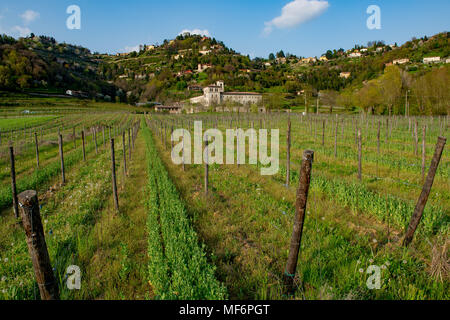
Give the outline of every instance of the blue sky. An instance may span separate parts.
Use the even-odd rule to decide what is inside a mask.
[[[6,33],[15,37],[30,32],[52,36],[59,42],[65,42],[84,46],[94,51],[113,53],[126,51],[140,44],[162,43],[164,39],[172,39],[183,30],[202,30],[239,52],[252,56],[267,57],[269,53],[281,50],[301,56],[319,56],[329,49],[350,48],[357,44],[365,44],[371,40],[383,40],[387,43],[403,43],[415,36],[419,37],[449,30],[450,0],[384,0],[380,1],[352,0],[230,0],[223,1],[199,0],[184,1],[176,0],[155,1],[147,0],[124,1],[110,0],[19,0],[2,0],[0,4],[0,33]],[[69,16],[65,11],[69,5],[78,5],[81,9],[81,30],[68,30],[65,22]],[[365,24],[369,16],[366,12],[369,5],[378,5],[381,10],[381,30],[369,30]]]

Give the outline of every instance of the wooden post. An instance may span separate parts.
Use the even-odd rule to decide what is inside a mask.
[[[76,149],[76,131],[74,126],[73,131],[73,137],[74,149]]]
[[[209,195],[208,194],[209,182],[209,176],[208,151],[209,153],[208,147],[209,143],[207,135],[205,138],[205,165],[204,182],[205,196]]]
[[[184,131],[183,132],[182,147],[182,168],[184,172],[185,170],[185,153],[184,142],[185,138]]]
[[[322,127],[322,146],[324,146],[325,140],[325,120],[323,120]]]
[[[129,152],[129,161],[131,161],[131,130],[129,127],[128,132],[128,140],[129,150],[128,148]]]
[[[422,182],[425,178],[425,174],[426,158],[426,126],[424,126],[423,129],[422,146]]]
[[[37,168],[38,170],[40,165],[39,158],[39,150],[38,139],[37,132],[35,132],[35,146],[36,160]]]
[[[36,191],[29,190],[22,193],[18,196],[20,207],[20,214],[25,232],[28,249],[33,265],[34,272],[42,300],[59,300],[59,292],[57,283],[54,275],[49,256],[45,239],[39,208],[38,196]]]
[[[166,144],[167,138],[167,127],[165,121],[164,123],[164,130],[163,141],[164,149],[167,149],[167,142]],[[133,146],[134,144],[134,138],[133,139]],[[134,135],[132,136],[134,137]]]
[[[98,150],[97,137],[97,130],[94,126],[94,139],[96,154],[98,154]]]
[[[386,118],[386,132],[385,141],[386,145],[388,143],[389,129],[389,118]]]
[[[334,149],[335,154],[335,158],[337,158],[337,145],[338,129],[338,121],[336,117],[335,137],[335,151]]]
[[[83,157],[83,161],[86,161],[86,157],[85,144],[85,134],[83,129],[81,133],[82,135],[82,147]]]
[[[361,130],[362,129],[358,128],[358,178],[361,182],[362,178],[362,139]]]
[[[61,133],[59,136],[59,149],[61,164],[61,168],[62,184],[65,184],[66,181],[65,176],[64,156],[63,153],[63,139]]]
[[[238,127],[235,127],[236,137],[236,159],[237,167],[239,167],[240,163],[240,159],[239,154],[240,150],[239,149],[239,140]]]
[[[9,149],[10,156],[11,172],[11,182],[12,192],[13,208],[16,219],[17,218],[19,217],[18,201],[16,184],[16,180],[15,163],[14,150],[13,146],[10,146]]]
[[[170,130],[171,140],[170,138],[171,142],[171,151],[173,150],[174,146],[174,141],[172,139],[173,134],[174,130],[172,125],[171,127],[171,132]]]
[[[380,133],[381,125],[381,121],[379,121],[378,124],[377,139],[377,150],[379,156],[380,153]]]
[[[414,155],[417,156],[418,154],[418,123],[416,119],[415,123],[414,132]]]
[[[114,141],[114,139],[111,139],[111,158],[112,164],[111,168],[112,172],[112,181],[113,193],[115,209],[118,211],[119,209],[117,185],[116,180],[115,161]]]
[[[421,194],[419,198],[417,203],[409,225],[404,239],[403,244],[406,248],[410,244],[413,238],[415,232],[420,221],[432,187],[434,180],[435,175],[440,161],[444,147],[446,143],[446,138],[442,137],[439,137],[438,140],[433,158],[431,162],[430,169]]]
[[[287,137],[287,149],[286,176],[286,187],[289,187],[290,183],[290,158],[291,140],[291,121],[289,118],[288,122]]]
[[[296,199],[295,214],[293,230],[290,246],[290,250],[284,275],[284,284],[286,285],[288,292],[292,292],[294,289],[294,280],[296,271],[299,252],[301,244],[302,235],[306,212],[306,208],[311,176],[312,164],[314,156],[314,151],[306,150],[303,155],[302,166],[301,164],[299,186],[297,192]]]
[[[127,159],[126,154],[126,144],[125,131],[123,131],[123,153],[124,169],[124,176],[127,176],[127,162],[126,157]],[[129,147],[130,149],[130,146]]]

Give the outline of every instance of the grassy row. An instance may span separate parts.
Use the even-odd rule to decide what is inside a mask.
[[[160,159],[155,148],[150,131],[145,127],[144,134],[147,145],[147,154],[150,196],[148,202],[149,213],[147,229],[149,234],[148,251],[150,260],[148,277],[154,288],[157,297],[164,299],[225,299],[227,295],[224,286],[217,281],[214,275],[216,268],[209,264],[206,257],[204,248],[198,244],[198,238],[196,233],[190,225],[184,205],[180,198],[178,193]]]
[[[35,170],[30,176],[17,181],[17,190],[18,194],[26,190],[35,190],[50,181],[60,173],[61,167],[60,159],[56,159],[50,162],[38,170]],[[64,155],[64,161],[65,169],[69,169],[78,163],[83,160],[82,150],[80,146],[77,150]],[[0,209],[3,209],[11,205],[12,201],[12,196],[11,187],[8,183],[0,187]],[[93,140],[85,145],[86,155],[95,149],[95,144]]]
[[[400,199],[393,195],[388,195],[384,196],[376,192],[372,191],[364,184],[357,182],[349,182],[339,179],[331,178],[315,171],[311,180],[311,185],[340,203],[341,205],[361,212],[368,215],[377,217],[380,221],[388,222],[398,228],[405,229],[408,225],[415,207],[415,202]],[[420,226],[420,233],[427,235],[444,232],[448,231],[450,220],[448,214],[444,208],[430,204],[425,208],[423,217]],[[285,182],[286,170],[285,166],[281,165],[279,172],[274,178],[281,182]],[[290,177],[291,184],[296,185],[299,178],[299,171],[293,170]]]
[[[105,205],[107,200],[110,196],[110,186],[111,182],[109,152],[105,150],[97,157],[89,159],[86,163],[74,172],[69,173],[68,184],[58,191],[51,200],[41,202],[41,215],[49,253],[59,286],[61,299],[74,299],[78,293],[67,289],[66,284],[66,268],[70,265],[77,265],[82,267],[80,257],[89,255],[95,245],[89,235],[92,228],[98,218],[98,214]],[[39,294],[23,231],[11,227],[6,230],[11,233],[0,241],[0,249],[2,261],[0,265],[0,273],[4,278],[0,285],[0,300],[12,300],[39,299]],[[120,148],[118,150],[117,159],[121,159]],[[7,221],[7,217],[2,217],[2,222]]]
[[[249,166],[229,166],[211,165],[210,170],[210,181],[211,191],[208,199],[194,195],[201,181],[203,165],[189,165],[185,174],[171,163],[169,153],[158,143],[159,150],[163,152],[166,163],[192,211],[201,212],[196,221],[196,228],[207,244],[213,250],[219,278],[225,279],[229,294],[234,299],[286,299],[282,292],[282,278],[291,240],[295,198],[294,188],[286,189],[282,186],[284,179],[262,177]],[[295,295],[297,299],[445,299],[448,295],[448,282],[440,282],[430,275],[429,260],[402,248],[390,240],[395,237],[386,235],[384,225],[372,224],[361,215],[356,216],[338,200],[322,191],[314,182],[310,192],[297,273],[302,282]],[[371,290],[365,285],[369,275],[365,272],[371,264],[381,267],[381,290]]]

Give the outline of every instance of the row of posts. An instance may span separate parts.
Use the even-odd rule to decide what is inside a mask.
[[[25,191],[17,195],[16,177],[14,148],[10,145],[11,178],[11,182],[13,201],[13,210],[16,218],[21,220],[26,236],[27,244],[40,294],[42,300],[54,300],[59,299],[59,291],[58,286],[51,264],[45,239],[40,213],[37,191],[33,190]],[[128,139],[129,161],[131,161],[131,150],[134,149],[135,143],[140,126],[140,122],[136,122],[132,127],[122,132],[123,145],[124,175],[128,175],[127,169],[126,136],[126,132],[128,132]],[[114,139],[111,135],[111,128],[109,128],[111,147],[111,163],[113,196],[115,209],[119,212],[118,192],[117,187]],[[66,183],[64,160],[63,139],[61,134],[58,135],[59,151],[61,163],[61,179],[62,185]],[[81,133],[82,140],[83,160],[86,161],[85,134],[84,129]],[[39,167],[39,150],[37,140],[37,135],[35,133],[37,166]],[[96,154],[98,154],[97,135],[97,130],[94,128],[94,139]],[[103,126],[103,143],[105,144],[105,134]],[[75,137],[73,142],[76,143]]]
[[[307,199],[310,186],[312,166],[314,158],[314,151],[310,150],[306,150],[303,154],[300,171],[299,183],[296,194],[295,212],[294,221],[289,253],[283,278],[286,291],[290,294],[295,291],[295,278],[303,230],[306,214]],[[427,178],[404,237],[403,244],[406,248],[411,243],[412,239],[422,217],[426,203],[428,199],[435,176],[446,142],[446,138],[439,136]],[[290,161],[291,139],[291,120],[289,116],[288,120],[287,139],[286,187],[290,185]],[[356,140],[358,147],[358,179],[362,181],[362,138],[361,129],[356,125]],[[153,121],[153,129],[157,130],[166,149],[166,123],[160,122],[159,126]],[[204,178],[204,188],[205,196],[208,196],[209,180],[209,168],[208,161],[205,161]],[[335,155],[337,158],[337,138],[338,126],[336,121],[335,138]],[[378,142],[377,141],[378,153],[380,146],[380,123],[379,121],[377,134]],[[425,130],[424,128],[423,147],[423,159],[425,156]],[[325,121],[323,122],[322,145],[324,143]],[[208,154],[208,139],[206,136],[205,140],[206,150],[206,154]],[[422,162],[422,176],[424,174],[425,159]],[[170,131],[173,132],[173,126]]]

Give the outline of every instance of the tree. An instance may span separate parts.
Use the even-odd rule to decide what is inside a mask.
[[[269,60],[273,61],[274,59],[275,61],[275,55],[272,53],[270,53],[269,56]]]
[[[370,108],[372,112],[376,109],[379,114],[383,113],[383,109],[379,108],[381,106],[382,98],[380,92],[378,82],[375,80],[370,81],[362,88],[356,93],[355,100],[364,111],[368,112]]]
[[[177,83],[176,87],[178,91],[182,91],[187,88],[187,84],[186,81],[181,81],[177,82]]]
[[[340,106],[347,108],[345,109],[350,109],[354,107],[355,105],[355,97],[351,91],[349,90],[345,90],[341,92],[337,98],[336,103]]]
[[[285,55],[282,49],[280,52],[278,52],[276,56],[278,57],[276,58],[285,58]]]
[[[398,114],[400,110],[393,110],[393,107],[399,98],[402,94],[401,90],[402,88],[402,79],[401,75],[400,70],[397,66],[388,66],[385,70],[384,74],[379,80],[379,87],[380,93],[383,98],[383,102],[388,106],[388,112],[390,116],[393,111]]]
[[[332,113],[333,107],[334,106],[336,105],[339,95],[340,94],[336,91],[332,90],[323,90],[325,91],[321,91],[321,101],[323,105],[326,105],[330,107],[330,113]]]

